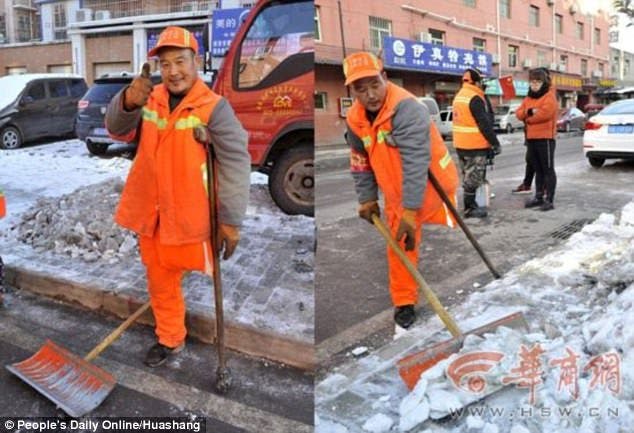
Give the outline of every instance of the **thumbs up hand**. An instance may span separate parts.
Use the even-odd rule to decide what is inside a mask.
[[[126,89],[124,95],[124,106],[127,111],[132,111],[145,105],[152,91],[153,85],[150,79],[150,65],[144,62],[140,75],[136,77]]]

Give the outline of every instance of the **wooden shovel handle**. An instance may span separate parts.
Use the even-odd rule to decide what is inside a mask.
[[[116,340],[117,340],[122,333],[133,323],[137,320],[139,316],[143,314],[150,306],[150,302],[149,301],[143,305],[130,316],[120,325],[106,337],[94,348],[84,357],[84,360],[89,362],[96,358],[100,353]]]
[[[454,337],[458,337],[463,334],[453,319],[442,305],[437,297],[425,281],[422,276],[408,258],[403,250],[390,233],[388,229],[380,218],[376,214],[372,214],[372,221],[379,232],[384,237],[388,244],[397,255],[410,274],[415,280],[429,304]]]

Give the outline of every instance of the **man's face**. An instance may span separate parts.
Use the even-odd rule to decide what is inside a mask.
[[[387,81],[385,76],[383,74],[375,76],[364,78],[354,81],[350,86],[352,95],[358,100],[365,109],[371,112],[378,112],[382,107],[386,97],[387,89]]]
[[[162,80],[171,94],[178,95],[183,95],[187,93],[194,84],[197,78],[197,66],[195,54],[191,49],[172,47],[165,47],[159,51],[159,63]]]

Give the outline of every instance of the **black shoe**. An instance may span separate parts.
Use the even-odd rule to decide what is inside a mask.
[[[415,322],[416,318],[416,313],[413,305],[405,305],[403,306],[396,307],[394,315],[394,319],[397,325],[405,329],[407,329]]]
[[[162,365],[170,357],[180,352],[184,349],[185,344],[183,343],[178,346],[174,348],[170,348],[159,343],[157,343],[151,347],[146,356],[144,363],[148,366],[153,368]]]
[[[541,206],[544,202],[543,198],[540,198],[536,197],[532,199],[525,202],[525,208],[533,208],[539,206]]]
[[[554,206],[552,202],[546,199],[540,207],[541,212],[542,211],[546,211],[553,210],[554,208]]]
[[[465,218],[483,218],[487,217],[488,213],[485,207],[473,207],[465,210],[464,215]]]

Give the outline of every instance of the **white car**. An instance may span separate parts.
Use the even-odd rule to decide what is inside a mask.
[[[437,125],[439,130],[444,139],[452,136],[452,127],[453,123],[452,118],[452,110],[450,106],[447,110],[441,110],[439,115],[440,117],[440,121]]]
[[[583,139],[584,156],[588,158],[589,163],[594,167],[601,167],[607,159],[634,159],[634,99],[628,99],[612,103],[602,110],[586,123]]]

